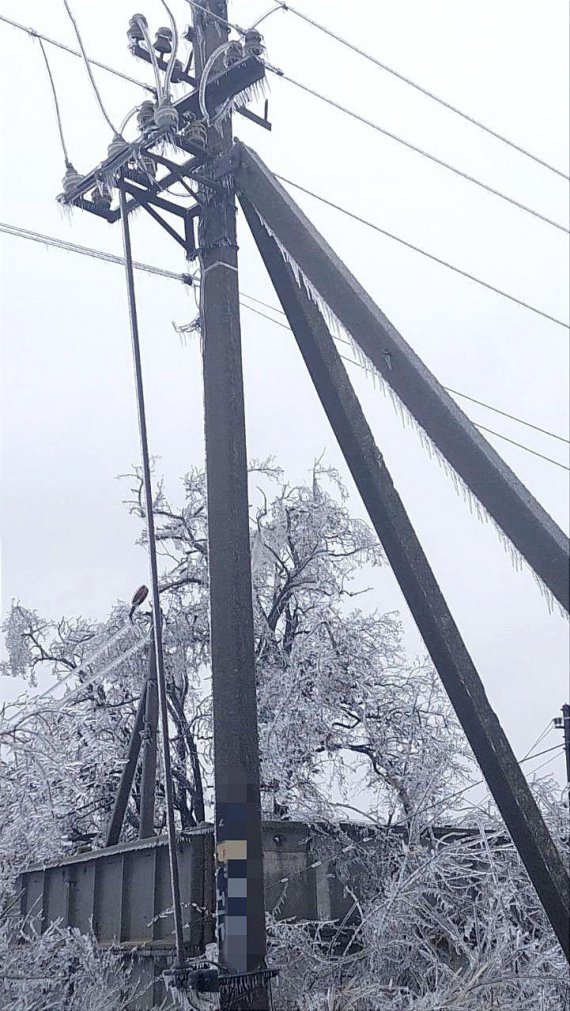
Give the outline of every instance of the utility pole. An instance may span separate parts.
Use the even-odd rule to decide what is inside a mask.
[[[221,975],[242,977],[246,974],[261,974],[255,995],[231,997],[231,1007],[267,1009],[270,1005],[264,972],[266,951],[258,737],[253,622],[245,424],[240,325],[235,196],[229,188],[203,188],[198,243],[201,268],[201,306],[208,513],[213,715],[215,770],[215,808],[217,923]],[[227,0],[203,0],[209,14],[194,8],[194,66],[198,80],[214,51],[228,42]],[[232,146],[232,120],[230,115],[218,127],[208,126],[207,149],[209,159],[225,155]]]
[[[570,785],[570,704],[564,704],[562,707],[562,717],[555,718],[554,723],[557,729],[562,729],[564,736],[564,742],[566,766],[566,786]]]
[[[157,734],[159,714],[158,688],[154,636],[155,631],[151,630],[150,644],[148,662],[149,666],[146,687],[144,726],[142,735],[143,747],[141,777],[139,838],[147,838],[154,835],[155,794],[157,761]]]

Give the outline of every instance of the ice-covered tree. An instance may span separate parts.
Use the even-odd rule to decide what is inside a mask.
[[[405,656],[398,615],[372,608],[361,581],[385,561],[376,537],[367,524],[351,515],[347,497],[337,474],[317,463],[307,484],[289,485],[271,462],[253,467],[250,475],[252,564],[263,803],[267,815],[332,822],[348,819],[355,784],[367,799],[366,820],[383,827],[382,846],[343,847],[342,828],[333,828],[323,843],[350,892],[356,866],[360,884],[351,921],[341,925],[272,923],[276,952],[288,950],[281,991],[306,1009],[448,1009],[525,1008],[546,994],[553,1009],[565,1007],[558,950],[511,844],[503,839],[499,822],[489,817],[481,828],[438,841],[433,826],[462,821],[447,802],[468,779],[471,756],[432,664]],[[47,859],[83,843],[98,845],[104,836],[145,675],[149,617],[142,608],[129,623],[127,604],[116,604],[105,621],[47,620],[16,602],[4,623],[9,658],[3,670],[35,684],[66,679],[56,702],[51,693],[35,700],[26,694],[0,720],[0,864],[8,904],[14,875],[29,862]],[[208,545],[204,473],[194,469],[184,479],[182,500],[176,505],[159,485],[154,511],[161,558],[161,595],[177,823],[183,829],[202,821],[211,811],[212,733],[209,695]],[[128,505],[144,531],[144,504],[140,474],[133,474]],[[139,790],[136,780],[124,827],[125,838],[137,833]],[[158,764],[156,829],[163,827],[162,773]],[[538,975],[550,978],[551,990],[527,982]]]

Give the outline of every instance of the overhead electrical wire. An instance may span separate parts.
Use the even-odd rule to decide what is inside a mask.
[[[544,436],[548,436],[552,439],[556,439],[570,446],[570,439],[560,436],[555,432],[550,432],[549,429],[544,429],[522,418],[518,418],[517,415],[512,415],[507,411],[488,403],[466,393],[461,393],[458,389],[454,389],[450,386],[444,386],[444,389],[456,396],[461,396],[465,399],[477,403],[480,407],[484,407],[488,410],[492,410],[497,415],[502,415],[503,418],[508,418],[511,422],[515,422],[519,425],[525,425],[528,429],[532,429]],[[242,291],[242,295],[259,305],[264,305],[273,312],[277,312],[283,316],[287,315],[284,311],[276,306],[264,301],[260,298],[255,298],[246,291]],[[277,319],[273,319],[270,315],[265,317],[285,330],[291,330],[287,324],[281,324]],[[350,341],[346,341],[339,336],[334,339],[342,344],[351,345]],[[245,308],[252,308],[249,304]]]
[[[109,673],[143,648],[149,641],[148,637],[142,637],[139,641],[117,657],[110,661],[99,671],[89,675],[88,679],[55,701],[49,712],[58,712],[63,709],[84,690],[101,682]],[[0,725],[0,734],[13,733],[26,721],[43,710],[32,709],[21,713],[17,713],[8,720]],[[74,669],[64,678],[56,682],[45,692],[28,700],[28,704],[34,705],[38,702],[45,699],[62,684],[70,678],[85,672],[89,663],[85,662]]]
[[[480,430],[499,438],[511,444],[551,463],[566,471],[570,472],[570,466],[562,463],[531,449],[523,444],[516,441],[481,424],[477,424],[476,427]]]
[[[454,793],[446,796],[439,801],[434,803],[423,809],[422,812],[441,805],[462,795],[471,789],[484,784],[486,781],[482,778]],[[564,745],[560,743],[544,750],[533,754],[527,755],[518,761],[519,765],[552,752],[557,751],[562,752]],[[413,814],[395,825],[401,825],[413,818]],[[539,770],[531,770],[530,774]],[[552,757],[555,759],[556,755]]]
[[[71,242],[16,226],[0,222],[0,232],[33,241],[42,245],[58,248],[64,251],[74,253],[107,262],[124,266],[124,257],[93,248],[80,245]],[[188,284],[189,276],[152,265],[134,261],[133,265],[135,269],[157,276],[166,278]]]
[[[414,152],[508,203],[565,233],[570,235],[570,228],[546,216],[514,198],[451,164],[400,136],[392,132],[357,112],[290,76],[280,69],[265,62],[266,69],[303,91],[359,122],[369,127]]]
[[[569,228],[514,199],[431,154],[360,115],[360,114],[341,105],[341,104],[292,78],[279,68],[266,64],[267,69],[336,109],[372,128],[476,185],[558,229],[570,234]],[[51,38],[0,14],[0,20],[26,33],[32,37],[37,37],[73,55],[84,59],[87,67],[91,64],[154,93],[157,89],[96,60],[89,59],[83,51],[79,52]],[[237,31],[241,35],[245,34],[244,29],[209,11],[195,0],[186,0],[191,6],[209,15],[214,19]],[[398,241],[403,241],[394,236],[390,236]],[[466,273],[455,268],[460,273]],[[492,288],[491,284],[485,286]],[[472,280],[479,280],[473,277]]]
[[[179,38],[177,24],[170,8],[164,0],[160,0],[168,15],[170,23],[172,35],[172,50],[165,74],[163,91],[164,99],[170,100],[170,94],[172,78],[179,46]]]
[[[71,164],[65,139],[57,91],[51,68],[44,45],[43,40],[38,37],[38,41],[45,63],[49,79],[55,108],[58,131],[66,167],[70,167]]]
[[[63,51],[80,59],[84,58],[81,52],[36,30],[11,19],[0,13],[0,20],[12,27],[25,33],[31,37],[39,39]],[[89,57],[88,62],[92,65],[130,83],[138,86],[155,94],[155,88],[150,85],[95,59]]]
[[[281,0],[275,0],[276,6],[273,11],[280,9],[286,12],[290,12],[315,28],[401,81],[488,134],[513,149],[566,180],[570,179],[568,175],[556,167],[459,108],[426,88],[418,82],[408,77],[371,54],[352,43],[344,37],[337,34],[326,26],[314,20],[295,7]],[[267,17],[272,11],[262,17]]]
[[[434,262],[524,308],[569,330],[570,324],[523,300],[462,269],[389,231],[335,202],[275,172],[276,177],[282,182],[300,191],[333,209],[404,246]]]
[[[544,435],[570,445],[570,439],[557,434],[503,410],[488,404],[471,396],[448,387],[444,388],[450,393],[468,400],[482,407],[507,418],[536,431]]]
[[[410,142],[392,131],[342,104],[290,76],[278,67],[266,62],[265,66],[267,70],[317,99],[387,136],[392,140],[418,155],[431,161],[497,197],[530,214],[570,235],[570,228],[524,203],[493,187],[451,164]],[[216,14],[212,15],[203,5],[193,0],[188,0],[190,6],[209,14],[216,20],[243,35],[244,29],[237,25]],[[530,154],[523,149],[518,149],[525,154]],[[543,163],[548,168],[553,168],[547,163]],[[501,135],[500,140],[507,141]],[[269,16],[270,11],[264,17]],[[460,111],[454,108],[453,111]],[[429,95],[434,98],[437,96]]]
[[[83,246],[20,227],[0,222],[0,232],[48,246],[111,263],[124,266],[123,257],[93,248]],[[134,261],[133,266],[136,270],[183,283],[187,285],[191,280],[189,275],[171,271],[148,264]],[[557,435],[498,409],[481,401],[477,401],[480,405],[498,413],[504,414],[512,419],[562,441],[568,441]],[[242,306],[284,329],[290,330],[289,326],[241,301]],[[564,469],[569,469],[559,462],[519,443],[513,443],[518,447]],[[281,310],[242,292],[242,295],[265,306],[275,312],[283,314]],[[359,362],[346,358],[345,360],[351,364],[366,370]],[[475,399],[446,387],[445,388],[459,396]],[[509,442],[513,441],[497,433],[493,433]]]
[[[110,128],[114,136],[118,136],[118,132],[107,112],[93,74],[90,62],[87,56],[83,43],[81,34],[68,0],[62,0],[63,3],[73,27],[90,82],[102,114]]]
[[[524,757],[524,761],[528,756],[544,739],[554,728],[554,721],[551,717],[546,725],[529,749],[527,753]]]
[[[224,18],[195,0],[187,0],[187,1],[191,7],[207,15],[209,19],[221,24],[228,28],[232,29],[242,36],[246,35],[246,30]]]
[[[276,173],[276,177],[285,183],[303,192],[324,204],[357,221],[434,262],[516,304],[566,329],[570,329],[570,324],[523,300],[462,269],[368,220],[300,184]],[[34,37],[47,42],[81,58],[82,54],[50,38],[0,15],[0,19]],[[94,60],[88,62],[112,73],[155,93],[156,89]],[[201,9],[206,10],[199,4],[193,4]],[[240,31],[237,26],[229,25]]]
[[[528,453],[554,465],[560,468],[570,472],[570,467],[529,447],[482,425],[472,422],[475,427],[491,434],[512,444]],[[290,330],[289,326],[250,306],[245,303],[241,302],[241,304],[250,311],[268,320],[283,329]],[[364,364],[340,354],[340,359],[367,372],[371,371]],[[337,338],[333,337],[334,340],[340,340]],[[348,343],[343,340],[342,343]]]

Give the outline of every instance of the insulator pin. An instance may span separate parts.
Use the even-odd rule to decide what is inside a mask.
[[[67,163],[65,174],[62,181],[63,189],[65,195],[69,195],[81,182],[83,177],[77,171],[71,163]]]
[[[154,121],[157,128],[165,130],[177,130],[179,118],[177,110],[167,100],[158,104],[154,112]]]
[[[172,51],[172,41],[173,37],[171,28],[166,27],[160,27],[156,33],[154,47],[156,51],[163,55],[169,55]]]
[[[228,47],[224,55],[224,63],[227,68],[243,60],[244,58],[244,49],[241,43],[237,40],[229,43]]]
[[[99,183],[93,190],[90,195],[91,201],[98,210],[109,210],[112,202],[112,195],[111,191],[107,185],[103,183]]]
[[[131,49],[144,40],[144,35],[140,25],[141,21],[147,28],[147,21],[143,14],[137,14],[130,18],[127,35]]]
[[[149,100],[146,100],[141,103],[137,113],[137,124],[140,132],[146,133],[147,132],[154,127],[154,121],[155,107],[153,102]]]
[[[255,29],[251,29],[246,32],[244,39],[244,53],[246,57],[252,56],[259,57],[264,53],[265,48],[262,35]]]
[[[182,133],[185,139],[198,146],[205,149],[207,145],[207,130],[205,124],[202,120],[190,120],[184,127]]]
[[[108,148],[108,158],[112,158],[120,154],[126,150],[128,146],[124,139],[120,135],[115,135]]]

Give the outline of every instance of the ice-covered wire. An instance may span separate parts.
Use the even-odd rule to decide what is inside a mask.
[[[236,24],[231,22],[210,10],[195,0],[187,0],[187,1],[191,7],[199,11],[218,23],[222,24],[226,27],[232,29],[242,36],[246,35],[246,31]]]
[[[164,99],[167,101],[170,97],[171,81],[179,46],[179,36],[176,21],[170,9],[165,0],[161,0],[163,6],[166,10],[170,21],[172,34],[172,53],[165,73],[164,86]]]
[[[128,112],[124,118],[120,126],[120,134],[122,135],[126,127],[130,121],[138,112],[140,108],[140,102]]]
[[[554,728],[554,722],[552,718],[551,718],[546,725],[537,738],[528,750],[528,751],[525,755],[523,760],[526,760],[528,757],[534,750]]]
[[[255,21],[251,26],[251,30],[257,28],[259,24],[266,20],[275,13],[279,11],[282,11],[290,9],[286,5],[276,1],[276,4]]]
[[[124,258],[118,255],[109,253],[105,251],[77,244],[61,239],[2,222],[0,222],[0,232],[31,241],[45,246],[57,248],[64,251],[93,258],[106,262],[124,266]],[[135,269],[149,274],[185,283],[189,282],[189,275],[175,272],[156,266],[135,261],[133,265]]]
[[[565,225],[540,213],[529,206],[521,202],[440,158],[417,145],[390,131],[376,122],[370,119],[316,90],[301,81],[291,77],[279,68],[265,62],[266,69],[285,80],[304,92],[314,97],[358,122],[369,127],[415,153],[447,170],[511,205],[565,233],[570,235],[570,229]]]
[[[77,40],[91,84],[102,114],[114,135],[117,137],[118,133],[107,112],[103,102],[91,68],[91,64],[86,53],[79,28],[70,6],[68,0],[62,0],[75,32]]]
[[[566,180],[570,179],[567,174],[493,129],[427,89],[417,82],[401,73],[393,67],[381,61],[376,57],[360,48],[324,25],[315,21],[300,10],[281,0],[275,0],[278,9],[292,13],[315,28],[401,81],[488,134]]]
[[[0,222],[0,232],[55,248],[119,265],[124,265],[124,259],[118,255],[68,242],[64,240]],[[494,406],[448,387],[444,387],[448,392],[472,401],[489,410],[506,416],[512,420],[568,444],[568,439],[538,426],[528,421],[501,410]],[[142,272],[187,284],[189,283],[189,275],[178,273],[149,264],[134,262],[133,267]],[[290,327],[286,324],[274,319],[270,316],[241,301],[241,305],[278,326],[289,331]],[[242,291],[242,297],[246,297],[283,316],[283,311]],[[362,364],[351,359],[344,360],[360,368],[365,368]],[[339,343],[351,344],[339,337],[334,337]],[[521,448],[528,452],[535,453],[530,448],[521,444]],[[559,462],[545,457],[548,462]]]
[[[569,330],[570,324],[523,300],[472,274],[401,237],[383,228],[379,225],[361,216],[341,205],[275,172],[277,179],[315,199],[321,203],[337,211],[384,236],[467,279],[536,314]]]
[[[6,15],[0,14],[0,21],[27,34],[32,38],[38,38],[50,45],[78,58],[82,59],[82,53],[70,47],[63,43],[37,31],[36,29],[28,27],[5,16]],[[89,63],[117,77],[154,93],[154,89],[149,85],[119,70],[92,58],[89,58]]]
[[[89,676],[88,682],[80,684],[70,692],[57,701],[50,712],[58,712],[90,685],[96,685],[113,670],[136,653],[149,641],[149,636],[142,637],[134,645],[104,666],[101,670]],[[45,692],[28,700],[34,706],[71,678],[83,673],[87,673],[85,669],[89,664],[84,661],[81,665],[70,671],[66,677],[56,682]],[[2,733],[13,733],[26,721],[34,716],[43,712],[42,708],[30,710],[17,714],[2,727]],[[115,636],[105,644],[105,649],[118,637]],[[104,650],[99,650],[98,655]]]
[[[476,428],[486,431],[514,445],[528,453],[568,471],[570,470],[566,465],[523,444],[515,441],[501,434],[491,430],[477,423],[473,422]],[[266,319],[275,325],[287,330],[290,332],[291,328],[286,324],[281,322],[240,300],[240,304],[245,308],[254,313]],[[340,359],[362,370],[368,375],[371,368],[362,362],[347,357],[341,354]],[[332,333],[331,335],[336,343],[344,344],[353,347],[352,343]],[[514,420],[533,428],[538,427],[515,417],[511,415],[506,415]],[[497,413],[505,414],[505,412],[500,411],[480,401],[475,401],[493,412],[497,410]],[[452,393],[454,392],[458,396],[466,396],[467,399],[473,399],[450,389],[444,386],[443,388]],[[561,437],[542,429],[537,429],[548,435],[554,435],[554,438],[561,439]],[[275,312],[281,312],[272,306],[266,306]],[[251,296],[246,295],[246,297],[251,298]],[[259,302],[261,300],[252,299]]]
[[[569,472],[570,472],[570,467],[564,464],[542,454],[506,436],[478,423],[476,427],[480,430],[497,437],[535,456],[545,460]]]
[[[164,94],[160,68],[158,62],[152,41],[147,26],[143,17],[138,15],[133,19],[140,29],[144,39],[151,62],[155,78],[155,83],[158,102],[163,100]]]
[[[200,109],[204,119],[209,126],[212,126],[225,115],[232,103],[232,99],[226,99],[214,117],[210,117],[206,103],[205,93],[211,71],[218,58],[226,52],[233,44],[232,42],[225,42],[213,51],[205,64],[201,75],[198,94]]]
[[[64,135],[63,127],[58,98],[57,91],[51,68],[42,39],[38,35],[37,40],[43,55],[49,79],[52,92],[56,115],[57,125],[62,149],[64,156],[66,167],[70,167],[70,161]]]

